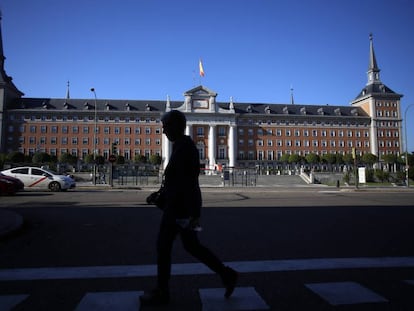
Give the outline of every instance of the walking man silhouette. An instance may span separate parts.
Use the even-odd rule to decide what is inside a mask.
[[[168,304],[170,299],[169,286],[171,271],[171,255],[173,243],[176,237],[180,235],[185,250],[203,263],[220,276],[225,289],[224,297],[229,298],[233,292],[238,278],[238,273],[231,268],[226,266],[207,248],[201,244],[198,238],[199,219],[202,201],[198,178],[200,171],[199,153],[194,143],[190,137],[185,135],[186,121],[185,115],[177,110],[173,110],[162,116],[163,132],[173,144],[172,153],[164,173],[164,201],[163,212],[157,242],[157,285],[155,289],[145,293],[140,297],[141,305],[161,305]]]

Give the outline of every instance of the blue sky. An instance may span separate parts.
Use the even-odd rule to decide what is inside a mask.
[[[28,97],[66,97],[66,81],[70,81],[71,98],[93,98],[89,88],[95,87],[98,99],[164,99],[169,95],[172,100],[182,100],[184,92],[201,83],[218,93],[217,101],[226,102],[231,96],[237,102],[289,103],[291,85],[294,90],[295,104],[348,105],[366,84],[369,52],[369,33],[373,33],[375,50],[382,82],[396,92],[402,94],[402,115],[409,104],[414,104],[414,43],[412,31],[414,27],[414,3],[410,0],[295,0],[69,0],[0,0],[4,52],[6,57],[5,68],[17,87]],[[409,150],[414,152],[414,106],[407,111]],[[202,58],[206,77],[200,78],[198,72],[198,60]]]

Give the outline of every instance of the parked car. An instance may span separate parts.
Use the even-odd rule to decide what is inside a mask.
[[[71,177],[64,175],[60,175],[50,170],[44,168],[34,167],[18,167],[6,170],[0,172],[5,175],[20,179],[23,183],[25,188],[38,189],[48,189],[52,191],[58,191],[70,189],[76,187],[76,183]]]
[[[15,194],[15,193],[24,189],[24,185],[19,179],[9,176],[0,173],[0,195],[6,194],[11,195]]]
[[[12,183],[13,186],[15,190],[15,192],[22,191],[24,190],[24,185],[22,181],[20,179],[6,175],[0,172],[0,180],[6,180]]]

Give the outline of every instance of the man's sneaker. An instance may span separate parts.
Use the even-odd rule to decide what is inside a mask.
[[[236,271],[229,267],[225,267],[225,269],[221,277],[222,277],[222,281],[224,285],[225,289],[225,295],[224,293],[225,298],[229,298],[232,294],[235,288],[238,278],[238,274]]]
[[[141,305],[149,306],[166,305],[168,304],[170,299],[169,293],[167,290],[157,289],[159,288],[152,290],[143,294],[143,295],[139,297],[140,299]]]

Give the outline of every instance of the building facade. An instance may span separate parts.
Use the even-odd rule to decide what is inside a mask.
[[[101,155],[108,158],[111,153],[112,145],[116,144],[117,154],[130,161],[137,155],[160,155],[166,166],[172,147],[162,133],[161,117],[165,112],[175,109],[182,111],[188,119],[186,134],[192,137],[199,151],[202,167],[215,170],[218,166],[241,167],[263,166],[275,168],[284,154],[297,154],[303,156],[312,153],[320,155],[329,154],[350,154],[354,149],[357,154],[371,153],[380,157],[386,154],[400,155],[402,151],[402,119],[400,105],[401,95],[396,93],[381,82],[371,35],[370,42],[368,76],[367,83],[355,99],[347,106],[313,105],[287,104],[253,103],[217,102],[217,93],[201,85],[185,92],[183,101],[161,100],[157,101],[133,100],[75,99],[69,98],[69,89],[66,98],[29,98],[19,91],[5,71],[3,49],[0,41],[0,152],[19,151],[28,155],[43,152],[58,156],[69,153],[82,159],[89,154]]]

